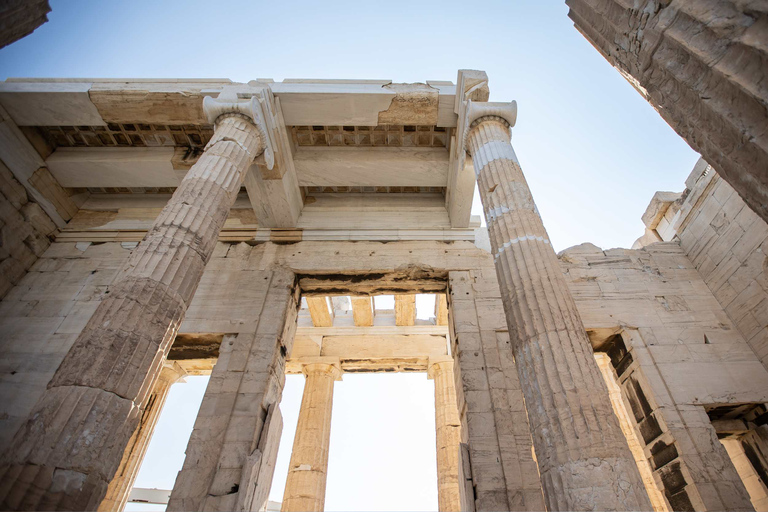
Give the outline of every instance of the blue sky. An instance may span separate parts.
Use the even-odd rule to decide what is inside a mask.
[[[50,21],[26,38],[0,51],[0,79],[11,77],[229,78],[239,82],[260,78],[332,78],[391,79],[396,82],[455,81],[458,68],[483,69],[489,74],[492,101],[517,100],[519,113],[512,141],[556,250],[587,241],[602,247],[629,247],[644,230],[639,218],[656,190],[679,191],[698,157],[649,105],[572,26],[564,1],[443,2],[297,2],[153,1],[111,2],[51,0]],[[380,477],[378,492],[356,481],[353,487],[342,487],[356,473],[366,475],[373,465],[380,475],[434,464],[434,448],[404,451],[400,459],[376,467],[374,454],[365,455],[366,442],[351,433],[364,434],[388,451],[411,441],[403,432],[410,430],[423,448],[423,429],[432,429],[413,410],[432,415],[431,383],[426,380],[352,376],[337,387],[327,509],[382,509],[370,497],[376,492],[392,494],[392,481]],[[205,382],[176,385],[169,403],[174,418],[181,408],[195,413]],[[397,497],[404,510],[436,506],[435,496],[402,492]],[[288,383],[283,410],[287,418],[297,412],[301,383]],[[435,474],[420,470],[399,478],[422,490],[431,486]],[[404,430],[394,428],[375,412],[386,411],[410,425]],[[354,422],[355,429],[341,440],[336,433],[338,421]],[[380,408],[358,405],[364,396],[380,397]],[[173,429],[157,437],[156,445],[170,446]],[[342,479],[339,467],[352,471]],[[350,488],[358,501],[349,503]],[[286,419],[286,430],[293,434],[290,420]],[[404,401],[391,398],[414,396]],[[166,477],[175,473],[163,468]]]

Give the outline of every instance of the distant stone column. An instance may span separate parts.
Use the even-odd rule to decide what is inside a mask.
[[[187,174],[139,246],[130,256],[122,272],[76,340],[0,463],[0,510],[94,510],[98,508],[120,463],[126,446],[138,425],[166,356],[215,246],[220,231],[237,196],[247,170],[265,148],[265,134],[254,122],[259,119],[257,99],[240,101],[234,91],[215,99],[207,98],[203,105],[216,130],[203,154]]]
[[[322,512],[324,508],[329,448],[334,381],[342,379],[339,364],[313,363],[305,365],[303,369],[306,379],[297,427],[281,509],[282,512]]]
[[[97,509],[101,512],[121,512],[124,508],[151,440],[155,428],[172,385],[184,377],[186,373],[177,363],[167,361],[163,367],[145,408],[138,427],[128,444],[117,472],[109,485],[106,496]]]
[[[583,325],[510,142],[510,126],[515,125],[516,103],[470,103],[467,110],[467,149],[471,153],[487,224],[517,369],[523,391],[548,510],[650,510],[651,506],[636,466],[615,416]]]
[[[442,512],[459,512],[461,508],[461,500],[459,482],[459,452],[461,440],[461,424],[457,406],[457,398],[454,380],[453,361],[447,356],[442,359],[430,359],[428,370],[428,378],[433,379],[435,388],[435,411],[437,456],[438,498],[438,509]]]

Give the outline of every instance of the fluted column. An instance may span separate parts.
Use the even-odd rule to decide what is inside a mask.
[[[461,502],[459,482],[459,451],[461,440],[461,425],[458,411],[452,359],[447,356],[443,358],[430,358],[428,370],[428,377],[434,380],[435,394],[435,406],[438,490],[438,509],[443,512],[457,512],[461,510]]]
[[[319,512],[324,510],[331,422],[334,381],[341,380],[341,371],[338,364],[320,363],[312,363],[304,366],[303,371],[306,379],[297,427],[281,509],[282,512]]]
[[[131,255],[121,273],[72,346],[0,463],[0,509],[93,510],[99,506],[120,463],[126,446],[138,425],[164,360],[215,246],[220,231],[236,198],[246,172],[256,157],[264,151],[264,132],[254,124],[256,100],[239,102],[236,94],[229,93],[230,102],[206,99],[206,111],[215,118],[215,131],[203,154],[187,174],[138,247]]]
[[[118,470],[109,485],[106,496],[97,509],[101,512],[121,512],[126,504],[145,455],[151,441],[154,430],[172,385],[184,377],[187,373],[175,362],[167,361],[162,369],[145,408],[138,427],[131,438],[125,451]]]
[[[529,419],[546,502],[547,510],[651,510],[650,504],[634,461],[615,416],[583,325],[510,142],[510,126],[515,124],[516,104],[470,103],[467,109],[466,149],[471,153],[487,224],[509,331]]]

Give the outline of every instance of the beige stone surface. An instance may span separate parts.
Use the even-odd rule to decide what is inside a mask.
[[[756,512],[763,512],[768,511],[768,488],[756,471],[754,466],[747,456],[741,441],[736,438],[720,439],[731,459],[740,477],[744,483]]]
[[[486,267],[462,271],[458,270],[449,272],[449,315],[453,320],[449,325],[451,332],[451,352],[455,361],[454,378],[462,424],[462,442],[466,447],[462,465],[462,473],[471,476],[462,493],[462,503],[472,503],[472,509],[479,511],[512,510],[540,511],[545,508],[537,465],[533,457],[532,441],[522,392],[510,343],[498,284],[490,256],[484,252]]]
[[[6,295],[24,276],[26,272],[46,250],[50,244],[48,236],[53,234],[56,229],[55,224],[36,202],[29,200],[26,190],[1,161],[0,163],[0,221],[2,225],[0,232],[2,243],[0,250],[0,299]]]
[[[416,317],[416,312],[415,295],[407,294],[399,294],[394,297],[395,303],[395,311],[396,325],[401,326],[409,326],[414,325]]]
[[[238,333],[225,335],[186,450],[187,455],[175,483],[167,510],[260,510],[266,501],[271,483],[282,426],[279,407],[285,376],[285,355],[291,353],[296,325],[295,318],[297,307],[293,273],[284,270],[243,272],[239,274],[255,274],[252,281],[242,284],[241,292],[250,287],[254,294],[240,303],[248,305],[248,310],[230,310],[229,318],[253,318],[253,311],[259,311],[253,323],[245,325]],[[235,292],[229,299],[229,304],[238,297]]]
[[[351,297],[351,304],[354,317],[354,325],[361,327],[372,326],[374,319],[374,310],[373,297]]]
[[[603,344],[618,333],[626,345],[628,357],[616,362],[625,405],[632,411],[638,436],[653,470],[658,488],[663,491],[671,509],[722,510],[751,510],[748,496],[705,411],[706,404],[765,402],[768,375],[680,246],[674,242],[652,244],[641,250],[614,249],[603,251],[588,243],[560,252],[560,262],[595,349],[604,351]]]
[[[692,194],[702,188],[707,190],[695,203],[691,197],[683,206],[688,216],[679,219],[676,233],[682,247],[729,317],[768,370],[768,260],[768,224],[755,214],[730,185],[713,172],[707,176],[697,177]]]
[[[684,194],[657,193],[643,218],[647,229],[634,251],[578,246],[555,258],[501,121],[514,124],[514,105],[488,103],[488,76],[482,71],[461,70],[456,83],[393,84],[389,81],[264,80],[234,89],[228,80],[12,81],[0,85],[0,103],[7,106],[0,129],[0,157],[34,202],[27,202],[13,178],[0,180],[2,220],[24,235],[9,253],[28,247],[37,258],[0,303],[0,443],[33,453],[35,465],[1,479],[7,507],[95,508],[106,483],[111,484],[102,508],[117,509],[158,411],[154,381],[172,340],[169,358],[189,372],[212,374],[168,510],[260,510],[269,493],[282,424],[279,405],[285,373],[332,366],[348,372],[430,371],[435,379],[440,508],[450,510],[622,509],[651,507],[641,498],[644,483],[657,510],[748,510],[756,478],[743,472],[743,457],[727,455],[708,416],[723,407],[759,407],[768,400],[768,373],[764,365],[764,223],[701,161]],[[322,385],[308,385],[309,402],[295,450],[286,509],[323,509],[333,380],[324,375]],[[91,146],[65,151],[41,144],[42,135],[64,130],[34,126],[45,120],[87,136],[77,125],[122,122],[109,137],[135,123],[169,123],[164,129],[140,130],[142,141],[170,142],[161,152],[129,147],[117,152]],[[253,137],[215,132],[230,149],[198,157],[193,135],[209,137],[215,117],[231,108],[254,117],[268,151],[257,159],[235,158]],[[99,187],[98,177],[130,188],[70,196],[44,164],[48,160],[79,180],[66,184]],[[180,178],[195,160],[193,190],[157,190],[152,169]],[[488,225],[490,248],[468,212],[475,184],[474,161]],[[437,293],[434,324],[415,317],[414,293]],[[36,410],[49,430],[14,444],[13,435]],[[170,293],[160,299],[124,285],[131,276],[163,284]],[[43,213],[51,207],[63,221],[52,245],[28,236],[52,228]],[[610,402],[592,358],[596,350],[615,380]],[[374,314],[371,295],[395,294],[395,310]],[[105,323],[148,336],[98,336],[94,324]],[[78,498],[39,497],[33,487],[49,484]],[[93,448],[79,451],[71,432],[93,432]],[[132,293],[144,300],[143,306],[120,316]],[[223,88],[213,114],[200,106]],[[669,5],[688,14],[688,2]],[[168,138],[172,127],[188,135]],[[298,311],[300,294],[310,307]],[[408,132],[397,123],[416,123]],[[644,466],[643,480],[633,470]]]
[[[303,370],[306,377],[304,391],[282,504],[281,511],[286,512],[324,511],[326,480],[327,476],[334,380],[341,380],[341,371],[337,364],[313,363],[305,366]]]
[[[438,511],[453,511],[457,512],[461,510],[461,492],[459,468],[459,463],[461,436],[461,422],[459,417],[452,358],[446,356],[442,358],[431,358],[428,370],[428,377],[434,380],[435,392],[435,413],[437,456],[438,498]]]
[[[644,446],[639,439],[629,412],[623,401],[621,389],[617,383],[614,369],[611,364],[611,359],[604,353],[596,353],[595,357],[609,392],[611,403],[634,458],[653,508],[654,512],[669,512],[670,508],[662,493],[655,482],[651,468],[644,452]]]
[[[306,299],[312,319],[312,322],[315,327],[329,327],[333,325],[333,309],[327,297],[307,297]]]

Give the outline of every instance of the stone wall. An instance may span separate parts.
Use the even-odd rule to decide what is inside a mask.
[[[768,370],[768,225],[749,208],[744,201],[728,183],[715,173],[710,171],[705,174],[695,170],[688,180],[688,194],[673,225],[681,246],[733,323],[747,341],[764,366]]]
[[[0,349],[3,355],[0,365],[0,446],[6,446],[43,392],[64,357],[104,296],[130,252],[118,243],[92,244],[54,243],[31,267],[0,303]]]
[[[53,222],[37,203],[29,199],[26,190],[13,176],[6,166],[0,162],[0,300],[4,297],[14,285],[18,284],[26,272],[50,245],[49,236],[57,229]]]
[[[764,43],[768,17],[768,5],[764,2],[728,0],[643,0],[632,2],[613,0],[565,0],[570,8],[569,15],[576,27],[637,89],[692,148],[702,154],[764,220],[768,220],[768,133],[765,129],[768,118],[768,54]]]
[[[340,270],[356,276],[356,287],[368,276],[394,270],[415,279],[445,271],[450,294],[453,353],[458,362],[456,373],[464,426],[463,441],[469,443],[468,467],[477,510],[503,508],[540,509],[541,495],[520,388],[511,352],[491,255],[465,242],[301,242],[287,245],[272,244],[218,243],[180,331],[184,333],[226,333],[225,340],[233,344],[220,349],[226,365],[216,365],[221,378],[212,380],[208,405],[216,413],[199,419],[197,439],[213,449],[220,464],[230,464],[225,481],[247,483],[243,471],[269,471],[275,445],[262,437],[240,438],[237,429],[216,430],[211,418],[228,407],[227,419],[241,415],[237,422],[257,421],[252,433],[271,423],[269,439],[279,438],[279,412],[272,408],[282,384],[279,357],[271,362],[266,354],[282,353],[275,340],[281,339],[287,353],[290,333],[261,335],[260,317],[289,318],[268,308],[283,303],[265,298],[290,284],[278,275],[288,270],[302,279],[311,274],[333,274],[333,285],[343,281]],[[658,421],[662,440],[677,451],[678,473],[685,479],[685,497],[698,511],[720,508],[728,496],[736,504],[744,502],[743,488],[716,438],[704,408],[709,404],[768,402],[768,373],[679,243],[657,243],[640,250],[601,250],[588,244],[569,249],[560,255],[561,264],[587,329],[596,344],[622,332],[634,361],[630,371],[622,374],[624,390],[637,381],[647,395],[649,420]],[[0,446],[6,445],[33,406],[77,336],[116,277],[135,244],[112,242],[97,244],[53,243],[0,303],[0,348],[4,355],[0,371]],[[261,380],[250,380],[236,352],[259,354]],[[255,410],[240,408],[234,388],[262,393]],[[241,500],[225,493],[210,506],[224,509]],[[241,455],[265,454],[265,467]],[[655,467],[661,489],[665,466]],[[256,486],[245,500],[265,491]],[[206,480],[215,487],[227,482]]]
[[[615,362],[617,377],[625,394],[628,409],[634,412],[639,438],[644,440],[646,453],[658,483],[674,510],[750,510],[748,496],[707,415],[707,406],[731,403],[761,403],[768,400],[768,373],[678,243],[662,241],[639,250],[613,249],[604,251],[588,243],[565,250],[559,256],[577,305],[596,350],[606,350]],[[616,334],[620,336],[628,357],[620,350],[613,353]]]
[[[462,435],[468,446],[471,461],[472,489],[476,510],[525,510],[536,511],[545,509],[537,465],[533,457],[532,443],[522,391],[516,369],[500,293],[494,269],[488,267],[467,271],[454,271],[449,274],[449,322],[451,334],[451,351],[455,360],[456,386],[462,423]]]
[[[450,289],[461,295],[452,300],[462,330],[454,340],[465,354],[466,374],[457,374],[468,393],[464,399],[472,473],[479,483],[469,486],[479,510],[496,508],[496,503],[534,510],[541,508],[541,497],[519,385],[506,339],[506,328],[491,255],[467,242],[302,242],[289,245],[232,243],[217,243],[179,333],[225,333],[223,345],[188,452],[201,457],[201,463],[187,462],[188,474],[179,483],[177,507],[186,508],[200,502],[199,491],[205,487],[207,507],[226,509],[241,503],[251,503],[268,490],[258,485],[236,496],[229,493],[236,484],[244,489],[250,475],[270,473],[280,429],[279,411],[274,406],[282,388],[281,362],[290,349],[288,333],[280,337],[284,350],[279,350],[275,333],[262,334],[263,318],[288,318],[272,310],[281,302],[267,298],[276,275],[287,272],[333,275],[332,286],[344,286],[346,276],[355,276],[354,286],[365,286],[366,275],[378,280],[385,272],[395,272],[400,280],[391,283],[396,286],[408,286],[426,278],[434,288],[434,275],[442,273],[442,286],[446,287],[449,274],[455,275]],[[117,276],[136,243],[54,243],[0,303],[0,347],[5,355],[0,370],[0,446],[6,446],[48,384],[49,380]],[[257,354],[257,374],[250,375],[242,365],[246,353]],[[246,388],[262,398],[244,405],[237,397]],[[227,469],[220,474],[206,473],[208,461]],[[475,357],[474,343],[483,343],[482,357]],[[324,285],[325,281],[309,279],[312,285]],[[268,427],[268,436],[254,435]],[[283,355],[271,361],[267,353]],[[243,430],[251,430],[251,438],[244,438]]]

